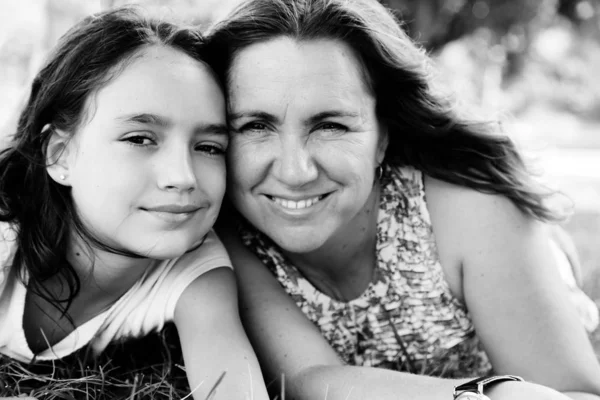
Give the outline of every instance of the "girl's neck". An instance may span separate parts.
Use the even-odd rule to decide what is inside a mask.
[[[92,292],[97,291],[106,295],[119,297],[129,289],[143,274],[149,267],[152,264],[153,260],[145,258],[136,258],[99,249],[91,245],[87,245],[81,238],[73,238],[67,248],[67,259],[76,272],[80,280],[82,291]]]
[[[361,295],[372,280],[376,265],[376,254],[375,249],[377,237],[377,222],[379,203],[380,186],[377,181],[363,209],[322,246],[318,249],[309,253],[295,253],[283,252],[286,256],[314,286],[331,297],[348,301]]]
[[[27,293],[25,304],[23,324],[26,338],[31,350],[36,353],[45,349],[57,343],[78,327],[107,310],[124,294],[129,290],[151,265],[154,260],[139,258],[134,258],[94,249],[84,244],[82,240],[71,240],[67,247],[67,259],[77,274],[80,284],[80,289],[77,296],[73,298],[70,304],[67,315],[63,315],[60,309],[49,303],[46,299],[31,292]],[[65,298],[68,294],[66,285],[61,276],[57,275],[44,282],[45,288],[56,298]]]

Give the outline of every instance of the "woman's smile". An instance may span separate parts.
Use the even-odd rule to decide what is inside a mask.
[[[278,197],[268,197],[273,201],[284,208],[289,209],[304,209],[309,208],[324,198],[324,196],[317,196],[314,197],[297,201]]]
[[[323,208],[326,202],[325,200],[334,192],[329,192],[321,195],[303,196],[296,196],[293,198],[282,196],[265,195],[271,205],[288,214],[293,215],[300,215],[304,216],[309,214],[313,214]]]

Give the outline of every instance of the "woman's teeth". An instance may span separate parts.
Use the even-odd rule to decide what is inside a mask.
[[[304,209],[310,207],[322,199],[325,196],[316,196],[316,197],[308,199],[297,201],[289,200],[276,197],[270,197],[273,201],[284,208],[291,209]]]

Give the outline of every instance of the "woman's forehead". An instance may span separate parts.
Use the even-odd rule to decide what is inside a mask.
[[[234,59],[230,73],[228,88],[230,99],[234,104],[263,97],[275,97],[318,96],[332,99],[338,97],[342,98],[369,95],[364,79],[363,67],[359,59],[348,45],[341,41],[324,39],[301,41],[286,37],[282,37],[251,45],[240,51]]]

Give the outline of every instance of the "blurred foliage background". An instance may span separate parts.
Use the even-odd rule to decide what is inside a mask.
[[[484,112],[502,117],[511,136],[526,147],[533,150],[540,170],[574,200],[576,214],[566,226],[574,238],[582,258],[586,290],[600,305],[600,0],[381,0],[403,20],[410,35],[430,52],[437,64],[441,80],[456,92],[460,99]],[[63,32],[84,15],[129,3],[116,0],[0,0],[0,125],[3,138],[11,133],[16,113],[26,94],[27,86],[49,49]],[[144,0],[134,1],[165,15],[172,15],[188,22],[206,26],[222,17],[241,0]],[[600,355],[600,333],[595,337],[597,350]]]

